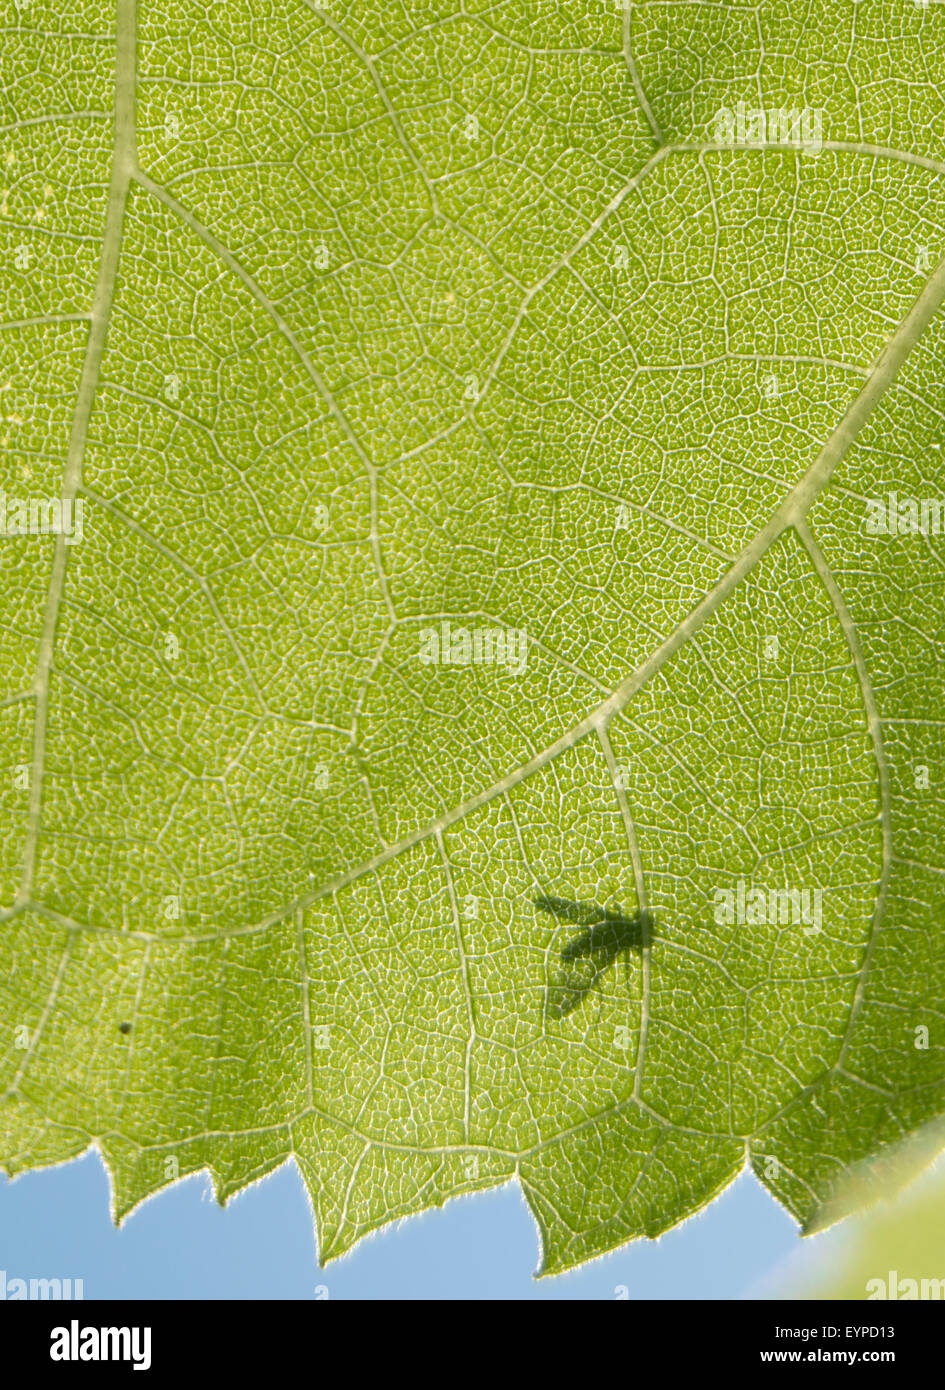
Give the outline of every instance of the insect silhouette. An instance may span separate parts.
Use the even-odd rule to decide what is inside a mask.
[[[652,919],[648,913],[639,911],[629,916],[591,902],[577,902],[550,896],[543,896],[534,900],[537,907],[565,922],[584,927],[583,931],[564,945],[560,952],[560,969],[549,982],[546,991],[546,1011],[551,1018],[562,1018],[575,1010],[595,986],[602,973],[615,963],[621,952],[633,950],[641,953],[652,938]]]

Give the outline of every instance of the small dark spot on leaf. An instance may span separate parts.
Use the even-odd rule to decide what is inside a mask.
[[[119,1032],[126,1035],[130,1033],[132,1029],[131,1023],[127,1022],[122,1022],[118,1024]]]

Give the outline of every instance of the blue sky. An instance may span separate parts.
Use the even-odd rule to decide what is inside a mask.
[[[290,1165],[241,1194],[224,1210],[217,1206],[204,1175],[185,1180],[141,1206],[118,1231],[110,1224],[108,1179],[96,1153],[61,1167],[0,1182],[0,1267],[11,1277],[83,1278],[85,1297],[313,1299],[319,1286],[331,1299],[613,1299],[621,1285],[629,1298],[687,1299],[756,1297],[776,1270],[803,1261],[833,1237],[801,1242],[793,1222],[747,1173],[702,1214],[656,1242],[637,1242],[570,1275],[536,1281],[531,1277],[538,1263],[538,1231],[517,1189],[511,1187],[463,1199],[390,1228],[361,1243],[351,1254],[319,1271],[308,1204],[297,1171]]]

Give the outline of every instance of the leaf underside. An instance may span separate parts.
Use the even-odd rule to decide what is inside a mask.
[[[0,1161],[11,1174],[100,1148],[112,1177],[117,1218],[176,1177],[208,1168],[221,1201],[293,1155],[312,1195],[323,1262],[393,1219],[517,1177],[541,1230],[546,1274],[671,1227],[710,1201],[747,1163],[804,1227],[814,1228],[840,1175],[943,1110],[943,544],[941,534],[866,534],[866,498],[942,496],[945,258],[941,8],[884,4],[485,4],[411,6],[148,0],[8,6],[0,142],[0,487],[9,498],[65,498],[83,513],[83,536],[2,535]],[[823,112],[823,148],[720,146],[712,121],[738,106]],[[739,887],[820,893],[822,923],[717,921],[716,895]],[[527,661],[443,663],[417,655],[440,625],[528,634]],[[540,900],[599,905],[606,921],[652,921],[648,941],[566,948],[590,925],[541,909]]]

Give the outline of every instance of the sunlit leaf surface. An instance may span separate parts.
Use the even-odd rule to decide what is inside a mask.
[[[119,1216],[174,1178],[207,1167],[221,1200],[293,1156],[313,1197],[323,1260],[383,1223],[516,1176],[539,1223],[549,1273],[681,1222],[750,1165],[800,1222],[813,1227],[840,1171],[938,1114],[945,1100],[943,597],[945,199],[942,72],[945,8],[901,3],[536,3],[396,4],[9,0],[0,38],[0,434],[2,455],[0,1159],[11,1173],[101,1148]],[[615,940],[567,950],[592,924],[541,909],[540,899],[599,906]],[[612,923],[651,923],[646,941]]]

